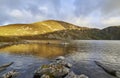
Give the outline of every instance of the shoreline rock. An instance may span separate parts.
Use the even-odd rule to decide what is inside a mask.
[[[49,64],[43,65],[35,71],[34,76],[33,78],[89,78],[87,76],[83,74],[81,75],[76,75],[71,69],[72,65],[70,63],[66,62],[64,57],[62,56],[60,56],[54,60],[53,61],[53,62]]]
[[[1,78],[14,78],[18,76],[19,72],[15,71],[17,70],[13,70],[11,71],[10,71],[2,75],[2,77],[0,77]]]

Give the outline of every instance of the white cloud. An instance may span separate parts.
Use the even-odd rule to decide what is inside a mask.
[[[79,26],[86,27],[95,28],[96,26],[94,24],[92,19],[94,19],[90,16],[82,17],[83,16],[78,16],[78,17],[73,14],[69,14],[65,17],[64,21],[74,24]]]
[[[47,13],[49,12],[48,8],[46,6],[42,6],[41,8],[41,5],[38,9],[46,14]]]
[[[10,16],[17,18],[22,18],[23,17],[23,13],[19,10],[13,10],[10,12]]]
[[[52,19],[61,20],[69,22],[77,25],[90,27],[103,28],[106,26],[111,25],[119,25],[120,15],[120,1],[118,0],[71,0],[67,1],[63,0],[0,0],[0,19],[0,23],[1,25],[5,24],[14,23],[31,23],[45,20]]]
[[[73,23],[80,26],[87,26],[87,27],[91,26],[90,23],[91,25],[90,21],[91,23],[90,19],[84,18],[78,18],[80,17],[76,18],[78,17],[73,17],[71,23]]]
[[[103,25],[109,26],[114,25],[112,26],[119,25],[120,25],[120,17],[110,17],[106,19],[103,19],[102,21]]]
[[[12,11],[11,9],[9,16],[10,14],[11,19],[10,22],[17,23],[27,23],[32,22],[33,18],[33,15],[31,14],[32,13],[26,10],[13,9]]]
[[[12,19],[7,22],[4,22],[3,25],[5,25],[13,23],[31,23],[40,21],[47,20],[47,16],[43,15],[39,14],[41,13],[33,14],[28,10],[23,10],[15,9],[11,11],[9,11],[10,13],[9,14]]]

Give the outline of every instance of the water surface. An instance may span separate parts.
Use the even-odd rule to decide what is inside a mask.
[[[99,67],[93,62],[96,60],[102,62],[109,63],[119,69],[120,69],[120,50],[119,45],[120,47],[120,41],[116,41],[108,40],[110,41],[104,40],[98,40],[100,41],[94,40],[75,40],[77,41],[72,41],[71,43],[64,45],[63,43],[59,42],[57,44],[57,40],[55,43],[45,43],[43,44],[38,42],[26,43],[13,44],[11,45],[0,46],[0,65],[10,62],[14,62],[15,63],[11,66],[5,71],[1,73],[0,74],[0,75],[12,69],[15,69],[21,72],[21,73],[18,78],[32,78],[35,69],[37,69],[40,65],[45,64],[51,62],[49,61],[59,56],[65,56],[67,61],[73,64],[72,70],[77,74],[82,74],[82,73],[87,75],[91,78],[115,78],[106,73]]]

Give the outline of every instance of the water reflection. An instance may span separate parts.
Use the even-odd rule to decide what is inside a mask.
[[[14,61],[15,63],[13,67],[11,68],[15,69],[19,69],[22,72],[23,76],[18,78],[32,78],[33,73],[36,68],[42,64],[50,62],[48,58],[53,58],[62,55],[66,57],[67,61],[69,61],[73,65],[72,69],[78,74],[85,74],[89,76],[91,78],[115,78],[106,73],[94,63],[95,60],[103,62],[107,62],[114,65],[115,66],[119,69],[120,69],[120,50],[119,45],[120,47],[120,42],[118,41],[103,41],[85,40],[77,40],[79,41],[74,41],[69,44],[66,45],[62,44],[42,44],[38,42],[34,43],[28,43],[22,44],[24,43],[16,44],[5,45],[1,47],[0,48],[0,52],[4,54],[2,54],[0,54],[0,64],[5,64],[3,63]],[[40,58],[41,57],[42,57],[46,60],[40,59]],[[31,58],[34,56],[35,56],[35,58]],[[39,57],[39,58],[36,58],[36,56]],[[7,54],[4,53],[9,53]],[[29,71],[31,72],[28,72]]]
[[[68,44],[67,45],[59,44],[47,44],[33,43],[30,43],[26,44],[15,44],[3,47],[0,49],[0,52],[6,52],[11,54],[26,55],[33,55],[39,57],[51,58],[62,55],[65,55],[77,50],[77,49]]]

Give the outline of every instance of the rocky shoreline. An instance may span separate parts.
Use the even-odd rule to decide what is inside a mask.
[[[44,64],[40,66],[40,67],[36,69],[33,75],[33,78],[87,78],[89,77],[83,74],[79,75],[78,75],[74,73],[71,69],[72,65],[70,63],[66,62],[64,57],[62,56],[60,56],[55,59],[49,64]],[[17,76],[18,76],[20,72],[15,70],[11,70],[13,71],[10,71],[2,75],[0,78],[17,78]],[[8,65],[9,66],[12,64]]]

